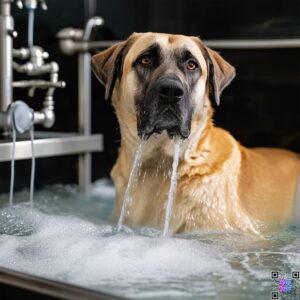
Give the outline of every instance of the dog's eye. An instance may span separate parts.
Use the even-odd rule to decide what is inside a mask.
[[[187,61],[186,68],[191,71],[196,70],[198,66],[197,67],[197,63],[193,60],[191,59]]]
[[[151,65],[152,63],[152,56],[150,54],[146,54],[142,56],[139,61],[141,65],[148,66],[146,65]]]

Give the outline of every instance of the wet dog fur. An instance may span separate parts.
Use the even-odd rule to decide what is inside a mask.
[[[162,228],[165,214],[165,206],[170,183],[169,173],[172,166],[174,138],[183,138],[178,169],[178,181],[171,222],[173,232],[193,231],[201,229],[234,231],[260,234],[292,220],[295,215],[295,199],[297,183],[300,171],[300,158],[295,154],[285,150],[266,148],[257,148],[249,149],[241,145],[225,130],[215,127],[212,120],[213,110],[211,104],[213,100],[219,105],[221,92],[235,76],[235,69],[216,52],[210,49],[197,37],[149,32],[132,34],[127,40],[95,55],[92,59],[92,67],[95,74],[106,89],[105,98],[111,100],[119,121],[121,133],[121,144],[117,161],[111,173],[117,192],[114,216],[119,216],[135,152],[141,138],[146,140],[141,159],[137,181],[131,192],[133,201],[126,216],[126,224],[131,225],[145,225]]]

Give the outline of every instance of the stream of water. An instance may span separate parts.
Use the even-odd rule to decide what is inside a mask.
[[[31,53],[34,41],[34,35],[33,37],[34,31],[34,18],[35,10],[33,9],[29,9],[28,12],[28,47]]]
[[[14,127],[12,127],[12,145],[11,166],[11,173],[10,184],[9,199],[9,203],[10,207],[13,207],[14,203],[14,192],[15,172],[15,159],[16,139],[16,131]],[[29,196],[29,200],[30,206],[32,209],[34,202],[34,187],[35,175],[36,161],[35,157],[34,140],[34,128],[31,128],[30,133],[31,149],[32,153],[31,166],[30,185]]]
[[[36,161],[35,157],[34,140],[34,129],[33,127],[30,131],[31,148],[32,154],[31,169],[30,186],[30,191],[29,196],[31,209],[33,206],[34,194],[34,190],[35,172]]]
[[[122,230],[123,229],[124,221],[126,216],[127,210],[130,206],[132,201],[131,192],[133,185],[137,175],[138,166],[141,156],[143,148],[146,142],[144,139],[141,139],[140,143],[138,144],[137,149],[135,153],[131,170],[126,189],[124,194],[121,212],[120,215],[117,226],[117,230],[118,232]]]
[[[10,207],[14,206],[13,205],[14,184],[15,178],[15,153],[16,135],[16,131],[14,127],[12,129],[12,143],[13,141],[12,147],[11,164],[11,173],[10,184],[9,201]]]
[[[179,160],[180,153],[181,139],[180,140],[179,138],[174,140],[174,149],[173,160],[171,177],[170,182],[170,187],[168,195],[167,202],[165,218],[163,233],[163,236],[166,237],[171,235],[170,228],[169,229],[172,215],[172,211],[174,199],[176,195],[177,179],[177,171]]]

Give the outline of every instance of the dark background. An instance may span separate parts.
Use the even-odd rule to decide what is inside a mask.
[[[105,25],[96,36],[100,40],[125,39],[133,32],[154,31],[197,35],[204,39],[237,39],[300,38],[300,2],[296,0],[253,0],[243,1],[233,0],[229,1],[219,0],[155,0],[98,0],[95,14],[104,18]],[[300,49],[281,50],[227,50],[220,53],[237,69],[237,77],[223,94],[220,107],[216,108],[215,121],[217,125],[229,130],[245,146],[273,146],[285,148],[300,152]],[[51,131],[76,132],[77,128],[77,56],[65,56],[60,52],[55,34],[64,27],[73,27],[82,28],[88,16],[94,15],[93,10],[88,9],[88,1],[60,0],[48,0],[48,12],[38,10],[36,14],[34,42],[50,53],[50,59],[58,62],[60,66],[60,78],[68,83],[64,90],[57,90],[55,95],[57,120]],[[93,180],[108,175],[116,158],[119,142],[118,124],[109,102],[104,101],[104,88],[93,77],[92,112],[93,116],[92,129],[94,133],[104,133],[105,149],[103,153],[93,155]],[[77,179],[77,160],[76,156],[37,160],[36,187],[40,188],[46,184],[61,183],[75,183]],[[20,35],[15,41],[15,48],[27,46],[27,13],[18,9],[13,3],[13,12],[15,19],[15,27]],[[16,189],[29,186],[30,161],[16,161]],[[42,91],[31,100],[24,91],[15,91],[14,100],[23,99],[36,109],[41,108],[44,95]],[[9,163],[1,163],[0,168],[0,192],[8,192],[9,182]],[[16,79],[25,78],[17,75]],[[37,127],[36,130],[45,130]]]

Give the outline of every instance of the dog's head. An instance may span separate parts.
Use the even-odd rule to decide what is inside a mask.
[[[142,138],[148,138],[154,133],[162,133],[165,129],[170,137],[179,136],[186,139],[189,135],[193,118],[201,119],[201,113],[208,98],[219,104],[221,92],[235,76],[235,71],[233,67],[214,51],[206,47],[199,38],[179,35],[152,33],[135,33],[125,41],[117,44],[106,50],[95,55],[92,59],[92,68],[98,79],[104,84],[106,89],[105,98],[107,99],[112,97],[113,103],[118,113],[123,114],[118,116],[121,122],[133,114],[136,124],[137,134]]]

